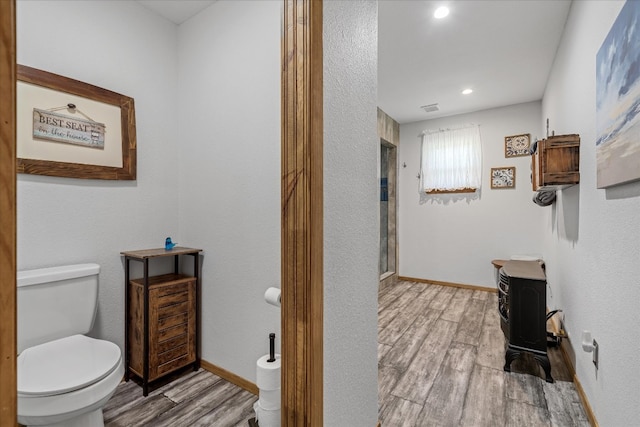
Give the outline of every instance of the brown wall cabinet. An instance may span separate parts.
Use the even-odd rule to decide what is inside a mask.
[[[579,164],[580,156],[580,137],[577,133],[576,134],[560,135],[554,136],[538,141],[535,153],[532,156],[532,186],[534,191],[543,190],[557,190],[578,184],[580,181]]]
[[[198,267],[199,249],[175,248],[171,250],[154,249],[121,253],[125,256],[126,293],[125,360],[126,366],[125,381],[132,375],[142,380],[143,395],[147,397],[149,383],[186,366],[192,365],[194,370],[199,369],[199,288]],[[148,270],[148,259],[173,255],[175,265],[173,273],[149,277]],[[194,275],[179,274],[179,255],[190,255],[194,257]],[[129,279],[129,263],[132,259],[143,263],[144,274],[142,278]]]

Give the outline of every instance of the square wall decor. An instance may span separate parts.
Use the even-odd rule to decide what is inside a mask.
[[[515,188],[515,181],[516,177],[515,172],[515,167],[501,167],[497,168],[491,168],[491,188],[494,189],[511,188]]]
[[[530,155],[529,149],[530,147],[530,134],[524,134],[520,135],[509,136],[505,137],[505,158],[513,157]]]

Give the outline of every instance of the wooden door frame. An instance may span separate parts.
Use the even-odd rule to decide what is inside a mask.
[[[284,0],[282,38],[282,178],[281,185],[282,215],[282,353],[283,357],[282,380],[282,426],[323,426],[323,164],[322,5],[322,0]],[[16,45],[15,0],[1,0],[0,8],[0,93],[9,95],[0,97],[0,183],[3,192],[0,196],[0,353],[0,424],[11,425],[17,419],[16,338],[16,127],[15,119]]]
[[[0,0],[0,94],[0,166],[0,370],[0,425],[14,425],[17,418],[17,395],[16,362],[17,347],[16,336],[16,134],[15,108],[16,94],[16,43],[15,0]]]
[[[282,202],[282,312],[282,426],[323,426],[323,89],[322,0],[284,0],[282,52]]]

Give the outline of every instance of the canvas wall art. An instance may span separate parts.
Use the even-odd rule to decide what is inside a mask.
[[[604,188],[640,179],[640,1],[627,1],[618,16],[596,55],[596,128],[597,132],[596,147],[597,173],[597,188]]]

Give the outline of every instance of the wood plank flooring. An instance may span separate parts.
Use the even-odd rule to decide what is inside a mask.
[[[198,426],[221,427],[247,427],[249,418],[254,417],[253,404],[258,400],[256,396],[232,384],[209,372],[202,369],[196,372],[189,372],[170,383],[150,392],[146,398],[142,396],[142,388],[132,380],[119,385],[114,395],[104,408],[105,427],[135,427],[139,426],[168,427]]]
[[[570,376],[557,349],[549,349],[554,384],[545,383],[543,372],[532,357],[522,357],[512,363],[512,373],[504,373],[504,339],[499,324],[496,295],[491,293],[420,283],[400,282],[379,291],[379,340],[378,347],[379,417],[383,427],[464,426],[482,427],[487,426],[547,427],[590,426]],[[110,427],[132,426],[175,427],[207,426],[216,427],[247,427],[258,397],[206,371],[187,373],[170,383],[150,392],[147,398],[142,397],[142,389],[132,381],[120,384],[115,394],[104,409],[105,426]]]
[[[531,356],[525,355],[512,363],[512,373],[503,372],[505,344],[499,321],[496,294],[422,283],[400,282],[379,291],[379,330],[378,334],[379,366],[379,418],[383,427],[438,426],[471,426],[475,427],[516,426],[520,427],[557,426],[589,426],[588,420],[568,371],[557,348],[548,349],[555,384],[546,383],[542,370]]]

